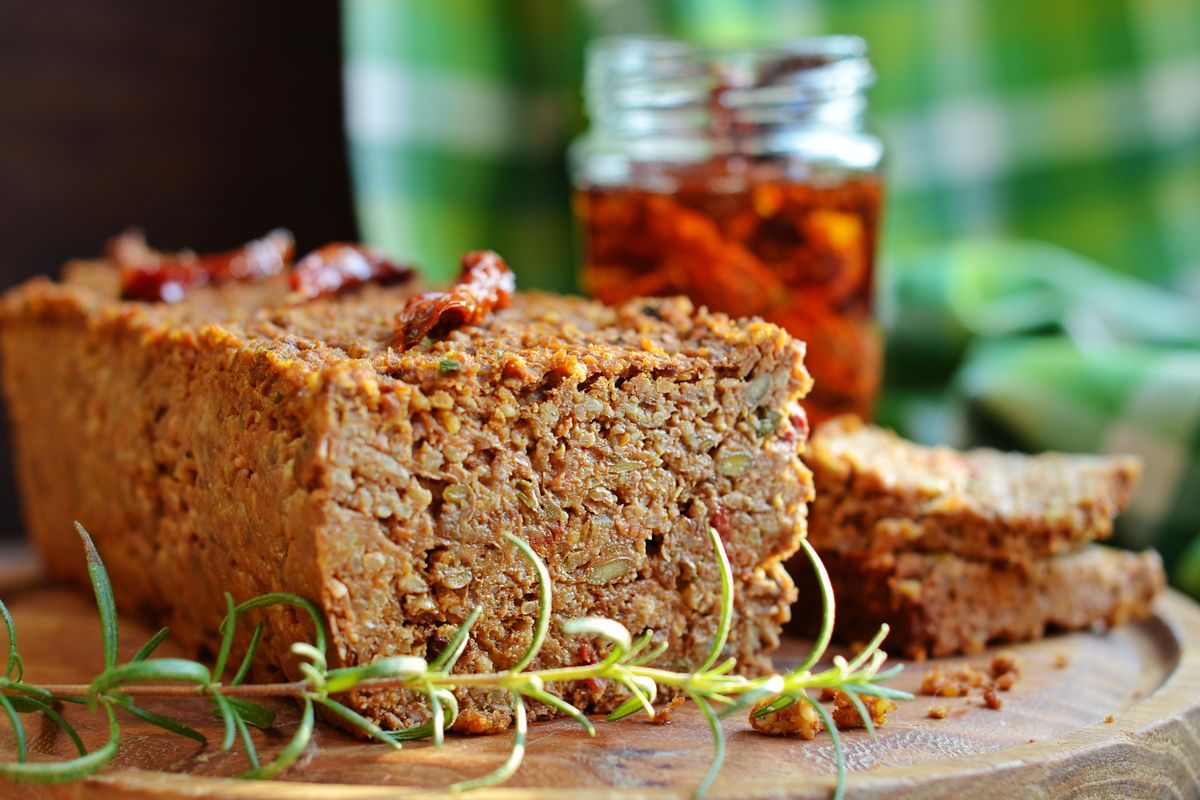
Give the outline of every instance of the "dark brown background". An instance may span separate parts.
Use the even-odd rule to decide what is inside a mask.
[[[46,2],[0,1],[0,285],[7,287],[35,273],[54,273],[65,258],[97,254],[108,236],[133,223],[145,229],[152,243],[165,248],[225,249],[282,224],[296,233],[300,250],[329,240],[355,237],[342,127],[339,12],[335,0],[217,0],[177,2],[154,0],[57,0]],[[5,428],[0,448],[0,536],[20,530]]]

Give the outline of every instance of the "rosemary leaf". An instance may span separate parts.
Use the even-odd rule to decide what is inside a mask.
[[[844,690],[843,692],[853,705],[862,720],[864,727],[868,732],[870,736],[874,737],[876,733],[874,720],[857,694],[852,691]]]
[[[20,658],[17,648],[17,641],[14,621],[6,605],[0,600],[0,612],[7,630],[8,644],[8,656],[5,677],[9,679],[14,679],[14,672],[20,663]],[[15,679],[19,681],[23,679],[23,670],[16,673]]]
[[[806,538],[802,538],[800,542],[801,548],[809,559],[820,589],[822,601],[822,617],[820,629],[805,660],[789,674],[798,676],[812,668],[826,651],[831,640],[835,610],[835,601],[832,586],[827,571],[818,554]]]
[[[704,777],[693,793],[693,798],[701,798],[707,792],[719,772],[725,757],[725,739],[720,720],[710,704],[701,696],[689,689],[687,693],[692,701],[701,709],[708,723],[714,739],[714,753],[712,762]]]
[[[260,763],[257,755],[257,751],[243,717],[239,715],[235,720],[241,741],[252,771],[257,771],[260,767]]]
[[[374,739],[390,746],[394,749],[401,749],[401,743],[388,732],[348,707],[327,696],[316,700],[323,706],[354,727],[364,732]]]
[[[737,664],[737,658],[731,656],[725,661],[710,670],[706,673],[710,676],[717,676],[726,674],[735,668]]]
[[[302,597],[288,593],[276,592],[253,598],[238,605],[234,610],[238,615],[250,610],[280,605],[289,605],[303,609],[309,616],[313,623],[315,631],[314,636],[314,646],[323,656],[327,649],[327,630],[324,616],[314,603]]]
[[[755,718],[762,718],[787,708],[796,702],[799,698],[789,695],[783,695],[770,704],[754,712]]]
[[[14,734],[18,763],[23,764],[27,762],[28,752],[26,735],[23,724],[17,711],[5,694],[0,693],[0,708],[8,718]]]
[[[304,752],[311,740],[313,732],[315,719],[313,699],[305,694],[303,701],[303,708],[300,722],[291,739],[274,760],[260,767],[256,767],[242,777],[248,778],[267,779],[273,778],[284,771],[297,761]]]
[[[101,769],[115,757],[119,748],[119,725],[111,702],[102,698],[100,702],[108,717],[109,723],[109,740],[105,745],[87,754],[74,759],[53,762],[15,763],[0,763],[0,777],[19,782],[50,783],[61,783],[74,781],[87,776]]]
[[[721,603],[716,635],[711,645],[706,658],[696,672],[706,672],[716,661],[726,644],[731,626],[733,610],[733,583],[732,570],[722,541],[719,534],[714,527],[709,526],[708,530],[720,570],[721,582]]]
[[[423,658],[415,656],[393,656],[376,660],[367,664],[330,670],[325,673],[325,691],[332,694],[350,690],[366,680],[381,678],[416,677],[424,674],[429,670]]]
[[[123,665],[105,670],[89,685],[89,696],[93,698],[110,690],[132,683],[163,682],[177,682],[194,683],[204,687],[212,681],[208,668],[199,662],[176,658],[157,658]]]
[[[610,722],[618,721],[632,715],[643,708],[642,701],[638,696],[632,696],[607,715],[606,720]]]
[[[853,659],[848,662],[846,668],[848,672],[852,673],[858,670],[878,649],[889,632],[890,628],[886,623],[881,625],[879,630],[869,643],[864,647],[860,651]]]
[[[132,658],[131,662],[138,662],[143,661],[148,658],[167,637],[170,632],[169,627],[163,627],[148,640],[137,652]]]
[[[223,633],[221,643],[212,673],[214,681],[221,682],[232,647],[236,630],[237,617],[233,595],[225,591],[224,596],[227,612],[218,630]],[[230,740],[232,746],[232,737],[228,736]]]
[[[248,672],[260,642],[264,624],[261,620],[254,629],[243,660],[230,684],[235,686],[241,684]]]
[[[230,750],[234,743],[236,732],[236,722],[237,714],[230,705],[228,700],[218,691],[214,691],[211,696],[215,706],[214,713],[224,721],[224,735],[220,747],[221,751],[226,752]]]
[[[426,691],[429,701],[431,713],[432,736],[435,748],[443,746],[445,730],[444,711],[440,698],[432,686],[433,685],[426,683]]]
[[[843,745],[839,731],[829,711],[815,699],[805,694],[803,698],[818,714],[830,736],[834,750],[834,757],[837,773],[835,790],[832,800],[843,800],[845,787],[846,773],[846,764]]]
[[[429,666],[429,671],[434,672],[446,671],[450,672],[466,647],[471,629],[478,619],[482,612],[482,606],[476,606],[457,630],[449,643]]]
[[[452,726],[458,718],[459,712],[459,707],[457,699],[453,693],[445,689],[435,689],[435,694],[440,698],[440,702],[446,712],[445,726],[448,728]]]
[[[638,639],[634,642],[629,650],[625,655],[625,663],[631,663],[631,660],[637,656],[648,646],[652,639],[654,633],[653,629],[646,629]]]
[[[271,728],[276,718],[276,712],[272,709],[257,703],[238,697],[228,697],[227,700],[237,713],[238,718],[261,730],[267,730]]]
[[[415,741],[422,741],[431,739],[434,735],[434,726],[432,721],[428,721],[408,728],[388,732],[392,739],[398,742]]]
[[[80,755],[86,755],[86,748],[76,729],[52,706],[34,697],[25,696],[9,698],[18,710],[37,711],[51,719],[70,738]]]
[[[119,697],[114,700],[121,708],[144,721],[168,731],[203,744],[207,744],[207,739],[202,733],[191,727],[170,718],[137,706],[128,697]]]
[[[627,666],[638,666],[647,665],[653,662],[669,649],[669,642],[665,640],[658,645],[636,658],[630,659],[625,662]]]
[[[521,551],[534,567],[538,580],[539,595],[538,610],[532,639],[529,646],[523,655],[511,668],[511,672],[518,673],[524,670],[534,659],[542,647],[548,630],[552,603],[550,577],[544,564],[527,542],[506,531],[504,536]]]
[[[867,683],[849,682],[842,685],[840,688],[845,691],[861,695],[884,697],[889,699],[912,700],[914,696],[907,692],[889,687],[880,686],[873,683]]]
[[[589,616],[568,620],[562,623],[560,630],[565,634],[571,636],[581,635],[586,636],[590,635],[607,640],[614,645],[615,650],[623,654],[629,651],[632,646],[630,634],[624,626],[614,620],[598,617]]]
[[[532,689],[526,689],[523,694],[550,707],[570,717],[584,728],[590,736],[595,737],[596,729],[586,715],[575,706],[560,698],[544,690]],[[638,706],[635,702],[634,711]]]
[[[95,593],[101,626],[104,660],[107,669],[116,666],[118,653],[118,628],[117,615],[111,582],[101,559],[90,536],[82,524],[76,521],[75,525],[85,547],[88,573]]]
[[[495,770],[482,777],[453,784],[448,788],[448,792],[455,793],[492,786],[502,783],[514,774],[523,760],[527,737],[527,720],[525,706],[521,695],[510,691],[515,713],[515,726],[512,749],[506,761]]]

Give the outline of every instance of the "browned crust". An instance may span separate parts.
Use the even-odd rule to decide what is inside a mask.
[[[882,428],[865,425],[850,416],[826,423],[815,432],[804,461],[813,469],[817,495],[810,512],[810,540],[820,552],[858,553],[909,550],[952,553],[967,558],[1025,564],[1045,556],[1065,553],[1111,534],[1114,518],[1127,506],[1142,469],[1135,457],[1046,454],[1032,456],[984,449],[962,452],[943,447],[926,447],[905,440]]]
[[[1153,600],[1166,584],[1161,559],[1154,551],[1135,553],[1094,545],[1076,553],[1042,559],[1027,567],[976,562],[942,554],[907,553],[851,556],[829,552],[823,556],[837,599],[836,637],[846,642],[868,641],[884,622],[892,627],[884,648],[914,658],[978,652],[991,642],[1038,639],[1048,630],[1078,630],[1097,625],[1112,626],[1151,614]],[[817,589],[812,577],[797,574],[802,603],[816,601]]]

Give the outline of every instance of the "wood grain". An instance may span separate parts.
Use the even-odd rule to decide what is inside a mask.
[[[1153,618],[1105,634],[1074,634],[1019,646],[1024,672],[999,711],[983,707],[979,698],[936,700],[924,696],[902,705],[873,740],[860,730],[846,733],[850,798],[992,798],[1052,796],[1115,798],[1200,796],[1200,609],[1185,597],[1168,592]],[[398,753],[354,740],[323,726],[303,762],[275,783],[229,780],[247,767],[240,755],[203,747],[126,717],[121,755],[103,774],[75,784],[45,787],[0,785],[0,796],[19,798],[251,798],[261,800],[439,797],[448,783],[487,772],[505,757],[508,737],[451,737],[443,749],[416,743]],[[593,741],[571,723],[556,721],[533,726],[525,763],[509,785],[473,795],[493,799],[524,797],[685,797],[699,780],[711,757],[711,739],[700,716],[685,706],[664,727],[634,720],[600,725]],[[27,569],[24,580],[0,581],[0,591],[14,612],[30,679],[43,683],[83,681],[100,667],[99,631],[89,596],[29,581]],[[833,785],[832,749],[826,736],[813,741],[764,737],[749,730],[743,717],[724,721],[730,752],[711,797],[828,797]],[[219,723],[194,701],[147,701],[151,708],[175,715],[219,740]],[[292,707],[281,703],[278,731],[257,738],[265,756],[280,747],[298,719]],[[49,728],[33,726],[34,750],[49,755],[69,755],[69,742]],[[104,740],[102,721],[72,707],[69,714],[91,746]],[[151,633],[147,628],[126,620],[121,643],[127,656]],[[915,689],[931,663],[910,665],[894,682],[899,688]],[[803,643],[790,641],[778,661],[783,666],[803,655]],[[944,721],[925,718],[933,702],[948,704],[952,712]],[[11,735],[3,732],[0,747],[11,752]],[[968,659],[978,667],[988,664],[990,655]]]

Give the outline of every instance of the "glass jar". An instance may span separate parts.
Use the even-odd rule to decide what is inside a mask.
[[[583,235],[581,282],[586,291],[609,304],[642,295],[686,294],[699,304],[737,316],[758,316],[781,325],[807,343],[807,364],[816,381],[806,409],[814,423],[847,411],[870,419],[881,380],[881,340],[873,315],[874,268],[883,185],[878,174],[883,149],[879,139],[864,131],[865,92],[874,80],[863,40],[856,37],[822,37],[751,49],[708,49],[661,38],[621,37],[598,40],[588,52],[585,92],[591,128],[572,145],[570,155],[576,212]]]

